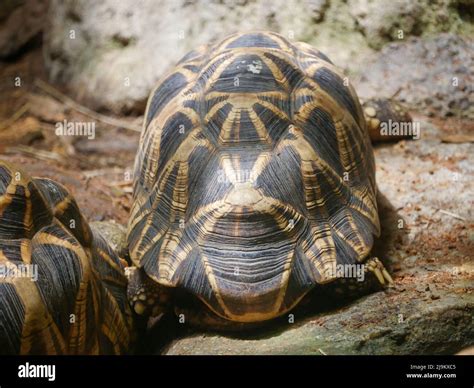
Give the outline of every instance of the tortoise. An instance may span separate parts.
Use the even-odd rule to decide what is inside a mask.
[[[118,257],[99,234],[90,228],[79,210],[77,203],[64,186],[49,179],[33,178],[7,162],[0,161],[0,354],[121,354],[128,351],[133,339],[133,316],[126,295],[127,280],[124,273],[124,268]]]
[[[336,290],[350,292],[355,287],[375,281],[385,286],[393,282],[380,260],[370,255],[375,239],[381,233],[377,207],[374,157],[363,109],[353,88],[339,69],[321,52],[307,44],[291,42],[277,33],[256,31],[234,34],[218,42],[203,46],[187,54],[158,84],[149,97],[134,169],[133,201],[127,234],[130,256],[128,296],[135,312],[149,319],[170,312],[192,323],[220,328],[250,325],[265,322],[288,313],[311,291],[323,290],[337,284]],[[366,281],[359,282],[343,277],[338,269],[358,267],[363,268]],[[383,119],[391,114],[390,105],[384,104]],[[375,113],[371,105],[369,118],[373,127]]]

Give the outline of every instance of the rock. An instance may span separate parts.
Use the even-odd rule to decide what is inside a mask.
[[[356,90],[361,98],[390,97],[396,94],[398,99],[413,109],[439,116],[452,116],[474,118],[473,88],[474,76],[474,42],[456,35],[448,34],[442,34],[428,39],[410,38],[407,42],[388,45],[383,48],[376,58],[362,73],[360,79],[356,84]]]
[[[247,338],[243,335],[236,338],[213,334],[196,334],[176,340],[165,349],[164,354],[179,355],[197,354],[202,355],[327,355],[369,354],[385,355],[392,354],[451,354],[474,342],[473,314],[474,310],[474,301],[472,296],[466,295],[459,296],[446,293],[439,300],[429,303],[415,294],[403,293],[403,305],[395,294],[376,293],[346,308],[340,309],[327,314],[320,314],[280,331],[274,331],[259,338]],[[458,283],[454,287],[461,287],[463,283]]]
[[[99,232],[105,239],[111,247],[118,255],[120,258],[124,258],[128,256],[128,252],[126,240],[126,227],[114,221],[95,221],[90,223],[90,226]]]
[[[349,0],[348,3],[351,15],[355,18],[358,26],[365,36],[370,47],[380,49],[386,42],[400,40],[412,35],[419,36],[426,32],[459,32],[470,28],[468,24],[464,25],[462,21],[468,9],[464,9],[457,0],[451,0],[435,3],[428,0],[395,0],[383,1],[361,0]],[[472,3],[468,8],[473,12]]]
[[[462,22],[462,10],[455,6],[453,0],[427,6],[428,1],[384,0],[373,2],[366,0],[309,0],[299,1],[277,0],[232,0],[203,2],[196,0],[123,1],[107,0],[96,2],[88,0],[52,0],[48,25],[44,39],[45,59],[51,80],[67,85],[74,97],[95,109],[106,109],[117,113],[142,112],[148,95],[160,77],[187,52],[200,45],[234,32],[261,29],[277,31],[291,40],[308,42],[327,54],[337,65],[353,74],[365,67],[372,54],[385,43],[398,39],[398,30],[403,29],[405,38],[411,34],[449,30],[468,33],[470,24]]]
[[[315,21],[323,18],[328,4],[328,0],[304,1],[293,4],[284,0],[272,1],[222,1],[204,5],[199,1],[180,0],[176,1],[120,1],[110,0],[95,2],[85,0],[73,1],[52,0],[48,31],[45,37],[45,55],[50,77],[53,81],[67,83],[75,97],[97,109],[104,108],[117,112],[126,111],[143,111],[149,93],[164,72],[190,50],[213,39],[219,39],[233,31],[266,28],[283,31],[285,35],[300,39],[313,36]]]
[[[3,2],[0,6],[0,58],[7,58],[18,53],[20,49],[24,46],[42,31],[47,7],[47,0],[28,0],[24,1],[18,0],[10,0]]]
[[[288,323],[287,319],[255,333],[221,334],[204,332],[176,324],[176,338],[160,339],[162,346],[154,350],[159,353],[169,354],[453,354],[474,345],[474,264],[472,260],[472,222],[474,211],[471,186],[474,175],[474,145],[469,143],[456,144],[440,143],[441,131],[418,115],[414,120],[421,123],[421,140],[403,141],[391,146],[376,146],[375,151],[377,167],[377,180],[380,193],[379,206],[382,224],[382,234],[374,249],[374,253],[388,264],[395,282],[395,288],[372,294],[326,310],[294,311],[295,323]]]

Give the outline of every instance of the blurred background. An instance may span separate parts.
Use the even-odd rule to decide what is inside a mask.
[[[377,180],[381,194],[380,209],[384,231],[378,249],[389,263],[403,292],[389,302],[381,298],[367,302],[369,307],[357,306],[331,318],[332,337],[326,342],[315,339],[314,328],[326,325],[325,318],[314,318],[312,326],[303,325],[292,334],[257,342],[236,343],[234,339],[210,344],[205,337],[175,342],[168,352],[237,352],[254,354],[260,348],[272,353],[287,349],[305,353],[310,345],[327,353],[452,353],[474,343],[472,316],[474,310],[473,269],[474,236],[473,215],[474,143],[474,0],[101,0],[3,0],[0,4],[0,158],[16,163],[34,175],[50,177],[66,185],[75,196],[86,218],[101,225],[116,245],[124,244],[122,237],[130,206],[133,164],[147,97],[159,78],[188,51],[203,43],[221,39],[230,33],[255,29],[277,31],[290,40],[310,43],[323,52],[348,75],[360,98],[390,97],[405,105],[421,129],[421,138],[376,146]],[[93,129],[93,135],[74,136],[59,134],[56,129],[69,123]],[[419,317],[405,325],[399,315]]]

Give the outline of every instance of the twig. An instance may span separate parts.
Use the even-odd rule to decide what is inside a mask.
[[[87,177],[87,178],[91,178],[99,176],[107,175],[112,174],[123,174],[124,170],[118,167],[113,167],[115,168],[107,169],[97,169],[93,170],[83,171],[83,175]]]
[[[41,160],[53,160],[59,162],[64,162],[64,158],[60,155],[56,153],[48,151],[43,150],[39,150],[29,146],[23,145],[14,146],[5,148],[5,153],[21,153],[30,156],[34,157]]]
[[[402,89],[400,86],[390,97],[390,99],[394,99],[402,90]]]
[[[0,125],[0,130],[10,126],[12,124],[20,118],[24,113],[28,111],[29,107],[29,103],[27,102],[18,109],[14,114],[1,124]]]
[[[466,221],[466,219],[454,213],[449,212],[441,209],[439,209],[439,213],[440,212],[444,214],[448,215],[454,218],[464,221]]]
[[[108,182],[107,184],[108,186],[125,187],[132,186],[133,182],[129,180],[127,181],[118,181]]]
[[[325,353],[322,349],[318,348],[318,351],[323,355],[327,355],[327,353]]]
[[[129,123],[123,120],[118,119],[101,114],[94,111],[78,103],[62,93],[50,85],[40,79],[36,78],[34,82],[36,86],[37,86],[45,92],[49,94],[62,102],[69,107],[83,114],[109,125],[115,126],[127,129],[138,132],[142,132],[141,131],[140,127]]]

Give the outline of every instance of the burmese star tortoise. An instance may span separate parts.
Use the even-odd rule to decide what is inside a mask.
[[[340,266],[362,265],[369,276],[383,284],[393,282],[379,259],[369,257],[374,240],[380,231],[377,208],[374,158],[363,111],[356,94],[343,75],[324,54],[304,43],[292,43],[279,34],[268,32],[253,32],[233,35],[221,41],[190,52],[160,82],[149,98],[135,166],[133,201],[127,236],[133,266],[128,272],[130,280],[128,294],[136,313],[153,317],[171,310],[198,324],[214,322],[217,326],[261,322],[277,317],[291,310],[309,291],[337,280]]]
[[[81,214],[75,201],[64,187],[50,179],[31,178],[24,172],[5,162],[0,161],[0,354],[121,354],[128,351],[133,338],[133,319],[126,293],[127,282],[122,265],[117,256],[97,232],[91,229]]]

